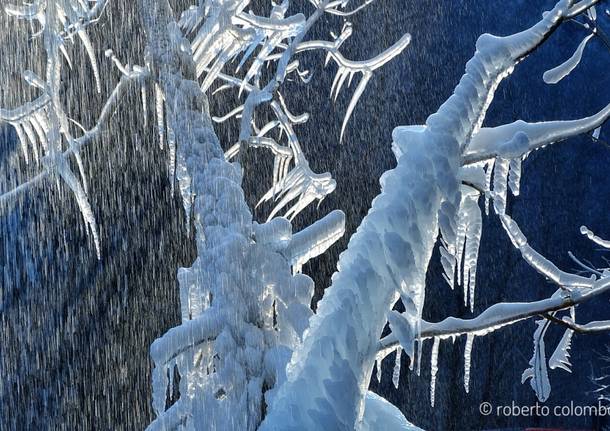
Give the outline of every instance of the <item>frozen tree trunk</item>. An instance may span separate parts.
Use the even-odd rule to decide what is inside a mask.
[[[286,364],[294,347],[298,344],[312,312],[309,307],[313,293],[313,281],[306,275],[291,273],[291,261],[305,262],[317,253],[322,253],[344,231],[344,214],[339,211],[330,214],[318,223],[292,238],[292,226],[286,218],[277,218],[263,225],[254,224],[241,187],[241,167],[227,162],[212,127],[205,95],[195,81],[195,69],[189,44],[176,25],[167,0],[142,0],[148,39],[147,60],[156,84],[158,117],[159,128],[167,138],[170,154],[174,151],[175,172],[187,213],[193,211],[198,256],[191,267],[178,270],[183,325],[171,329],[151,345],[151,356],[155,364],[153,375],[153,405],[158,416],[148,429],[174,429],[255,430],[262,419],[265,399],[271,399],[274,392],[271,388],[284,380]],[[174,392],[178,386],[180,398],[171,407],[166,404],[166,391]],[[173,378],[176,369],[181,377],[178,384]]]
[[[168,144],[177,147],[177,175],[184,200],[189,201],[195,195],[194,207],[198,258],[192,268],[183,270],[181,280],[181,298],[183,303],[183,325],[173,329],[151,346],[151,355],[156,364],[153,378],[154,406],[159,417],[149,428],[173,429],[179,427],[191,428],[193,420],[208,429],[220,429],[229,422],[229,428],[251,430],[257,426],[262,412],[262,358],[249,358],[237,352],[250,348],[254,353],[263,351],[264,337],[257,323],[265,317],[256,314],[257,300],[254,289],[242,289],[249,280],[245,263],[252,226],[252,220],[240,187],[241,175],[239,167],[225,161],[223,152],[213,131],[204,94],[194,80],[195,72],[187,41],[183,39],[166,0],[143,1],[148,42],[148,60],[165,102]],[[175,366],[181,374],[179,401],[166,412],[166,388],[171,385]],[[215,378],[209,378],[204,399],[193,399],[200,381],[191,372],[216,368]],[[216,358],[193,357],[208,349],[213,339]],[[211,296],[212,290],[216,295],[211,302],[206,295]],[[250,293],[251,297],[244,301],[242,295]],[[249,302],[255,305],[251,308],[244,306]],[[248,334],[241,340],[237,334]]]

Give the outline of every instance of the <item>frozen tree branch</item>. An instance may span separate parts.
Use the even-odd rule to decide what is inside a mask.
[[[575,332],[582,334],[592,334],[610,332],[610,321],[596,321],[590,322],[586,324],[578,324],[574,322],[568,317],[563,317],[563,319],[559,319],[551,314],[545,313],[543,315],[544,318],[557,324],[564,326],[569,329]]]
[[[320,220],[316,222],[307,228],[293,235],[291,242],[283,253],[289,260],[295,271],[300,271],[303,265],[313,258],[322,254],[344,234],[345,228],[345,214],[339,210],[335,210]]]
[[[138,73],[134,73],[128,76],[123,76],[113,91],[103,108],[96,124],[93,128],[85,132],[81,137],[74,139],[72,145],[63,152],[61,156],[66,159],[96,138],[98,138],[105,129],[112,114],[121,102],[122,97],[132,81],[144,79],[148,79],[148,71],[143,69]],[[19,122],[32,113],[41,109],[49,103],[49,96],[42,96],[35,101],[13,110],[0,110],[0,121],[6,121],[13,125]],[[50,175],[50,171],[46,169],[25,183],[20,185],[14,189],[0,194],[0,205],[2,205],[26,191],[31,187],[39,183]]]
[[[526,238],[519,228],[516,222],[506,215],[500,216],[500,218],[503,226],[515,248],[519,250],[524,260],[533,268],[542,275],[563,289],[582,288],[593,288],[596,281],[596,277],[592,276],[588,278],[562,271],[556,267],[553,263],[540,254],[529,245]]]
[[[461,202],[459,171],[461,154],[470,139],[479,130],[498,83],[511,72],[515,65],[542,43],[561,22],[572,1],[560,1],[545,18],[529,30],[503,38],[485,35],[479,39],[475,56],[467,65],[466,72],[455,92],[436,113],[428,118],[425,127],[395,129],[393,149],[398,159],[398,166],[381,177],[382,190],[340,259],[331,287],[327,289],[301,347],[293,355],[287,382],[283,385],[262,426],[262,430],[277,430],[291,426],[297,428],[338,428],[358,424],[362,417],[363,388],[367,388],[377,352],[377,343],[386,321],[386,314],[400,295],[407,311],[406,330],[402,348],[413,358],[413,341],[421,335],[421,310],[424,302],[425,274],[439,228],[448,254],[455,252],[456,232],[456,216]],[[341,399],[335,397],[332,387],[342,386]],[[403,220],[410,220],[412,224],[406,227]]]
[[[421,336],[423,339],[436,337],[447,338],[471,333],[484,334],[526,319],[567,309],[595,298],[610,291],[610,278],[606,277],[595,282],[593,288],[583,291],[574,291],[568,294],[557,292],[550,298],[526,303],[499,303],[491,306],[474,319],[461,319],[453,317],[449,317],[437,323],[422,322]],[[378,348],[381,357],[395,349],[399,342],[399,336],[391,334],[380,340]],[[598,325],[593,324],[588,328],[605,327],[605,321]]]
[[[521,157],[532,151],[553,143],[588,132],[602,125],[610,115],[610,104],[596,114],[579,120],[535,123],[527,123],[520,120],[513,123],[492,128],[483,128],[471,140],[463,160],[464,165],[476,163],[497,157],[514,158]]]
[[[584,12],[588,9],[599,3],[599,0],[581,0],[569,8],[567,13],[565,15],[566,18],[571,18],[580,14]]]

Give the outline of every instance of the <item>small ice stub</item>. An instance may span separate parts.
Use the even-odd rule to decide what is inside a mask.
[[[543,75],[543,79],[546,84],[554,84],[558,83],[570,74],[580,63],[585,47],[594,35],[594,33],[592,33],[584,38],[581,42],[572,56],[563,63],[547,71]]]

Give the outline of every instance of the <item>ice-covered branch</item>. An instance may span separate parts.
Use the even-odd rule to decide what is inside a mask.
[[[180,326],[172,328],[166,332],[163,336],[155,340],[150,347],[150,356],[157,366],[161,367],[173,360],[188,349],[192,349],[203,343],[212,341],[219,335],[222,328],[223,316],[214,307],[210,307],[199,317],[185,322]]]
[[[326,290],[301,347],[294,353],[289,366],[288,380],[280,389],[260,430],[339,428],[351,428],[361,421],[363,400],[377,353],[377,344],[385,324],[387,313],[400,295],[407,311],[403,349],[413,358],[413,343],[421,332],[421,312],[425,295],[425,276],[439,228],[448,252],[455,252],[456,236],[456,218],[461,202],[459,171],[461,154],[470,139],[479,130],[498,83],[510,73],[516,64],[541,44],[560,23],[572,1],[563,0],[537,24],[524,32],[502,38],[484,34],[477,43],[477,52],[467,65],[466,72],[455,92],[427,122],[424,128],[396,128],[393,133],[394,149],[399,166],[381,176],[382,192],[374,201],[371,209],[341,256],[330,288]],[[343,388],[340,394],[332,389],[339,385]]]
[[[411,39],[411,35],[406,33],[393,45],[373,58],[366,60],[356,61],[347,59],[340,53],[339,49],[342,44],[351,34],[351,24],[345,27],[342,33],[334,42],[322,41],[311,41],[303,42],[296,46],[294,54],[310,50],[323,50],[328,52],[326,63],[330,58],[337,64],[338,70],[332,85],[330,93],[332,98],[336,99],[346,79],[351,83],[353,76],[358,73],[362,74],[362,78],[353,94],[345,114],[341,129],[340,140],[341,141],[352,113],[372,76],[374,71],[378,69],[390,61],[403,52],[410,43]],[[269,59],[275,59],[272,55]]]
[[[36,112],[41,110],[50,103],[50,98],[48,94],[44,94],[31,102],[27,102],[23,105],[14,109],[8,109],[0,108],[0,121],[3,121],[11,123],[19,123]]]
[[[435,337],[448,338],[470,333],[482,334],[494,331],[508,325],[530,318],[562,310],[566,310],[574,306],[593,299],[610,291],[610,278],[604,278],[595,282],[593,288],[585,291],[574,291],[567,295],[558,290],[552,297],[537,301],[525,303],[499,303],[491,306],[474,319],[464,319],[449,317],[437,323],[422,322],[422,339]],[[378,348],[381,353],[392,351],[398,345],[401,336],[399,332],[388,335],[379,341]],[[405,318],[400,316],[401,320]]]
[[[345,228],[345,214],[339,210],[335,210],[326,216],[305,229],[293,235],[291,241],[283,253],[289,260],[295,271],[299,272],[303,265],[313,258],[322,254],[344,234]]]
[[[545,313],[542,316],[546,319],[559,325],[565,326],[567,328],[575,332],[583,334],[590,334],[610,332],[610,320],[604,321],[594,321],[584,324],[579,324],[575,322],[569,317],[564,317],[560,319],[551,314]]]
[[[186,42],[175,23],[167,0],[141,0],[143,6],[152,76],[158,89],[157,108],[163,131],[167,130],[168,143],[175,149],[176,173],[186,213],[193,213],[198,256],[191,266],[178,271],[182,320],[182,326],[169,332],[150,348],[155,362],[153,378],[156,419],[148,429],[162,429],[166,426],[189,429],[204,422],[209,429],[225,429],[229,416],[232,429],[254,431],[259,424],[265,403],[269,404],[275,395],[274,386],[285,380],[285,365],[293,348],[300,342],[312,312],[309,307],[314,290],[312,279],[302,274],[292,274],[290,261],[282,254],[295,236],[302,248],[330,245],[316,243],[317,235],[292,236],[292,227],[286,218],[278,218],[261,225],[253,223],[241,186],[241,167],[226,160],[212,126],[205,95],[195,80],[197,71],[190,53],[183,49]],[[286,148],[264,135],[276,127],[283,127],[288,137],[291,155],[300,151],[291,129],[291,121],[302,121],[302,117],[284,113],[279,102],[271,103],[282,120],[274,121],[257,130],[257,136],[248,137],[253,145],[268,148],[280,159],[288,158]],[[171,378],[175,366],[180,374],[180,399],[168,410],[164,404],[166,390],[178,384]],[[261,91],[253,83],[242,87],[251,94]],[[242,86],[229,75],[223,75],[231,85]],[[322,223],[330,230],[333,223]]]
[[[353,15],[357,13],[365,8],[376,0],[364,0],[364,2],[355,8],[349,11],[340,10],[339,7],[343,7],[348,3],[344,0],[339,0],[337,1],[333,1],[328,4],[325,9],[325,12],[330,14],[339,16],[344,17],[348,17]]]
[[[343,83],[349,75],[349,83],[354,74],[359,72],[362,73],[362,78],[353,94],[345,114],[341,129],[340,137],[340,141],[342,141],[346,126],[354,109],[372,76],[373,72],[401,53],[409,44],[411,40],[411,36],[407,33],[400,38],[395,44],[382,53],[369,60],[361,61],[354,61],[345,59],[337,50],[328,50],[329,54],[338,65],[338,71],[331,89],[331,97],[333,92],[336,98],[341,89]]]
[[[599,3],[600,0],[581,0],[570,7],[565,15],[566,18],[571,18],[580,14],[584,12],[588,9]]]
[[[581,226],[580,231],[580,232],[596,244],[608,249],[610,249],[610,240],[606,240],[601,238],[601,237],[596,236],[592,231],[585,226]]]
[[[592,276],[588,278],[562,271],[551,262],[535,250],[528,244],[525,236],[521,231],[516,222],[506,215],[500,216],[502,224],[512,243],[520,252],[524,260],[533,268],[542,275],[550,280],[561,288],[569,289],[576,288],[591,288],[595,285],[596,277]]]
[[[112,114],[122,100],[124,93],[128,88],[132,80],[147,79],[149,75],[147,71],[142,70],[141,74],[136,74],[122,78],[113,91],[103,108],[95,126],[73,141],[72,145],[62,153],[62,157],[66,159],[99,136],[105,129]],[[48,104],[51,100],[46,96],[42,96],[35,101],[14,110],[0,110],[0,121],[7,121],[16,128],[22,143],[26,141],[26,134],[20,131],[21,127],[20,123],[25,118]],[[0,206],[9,200],[18,196],[43,180],[49,176],[50,172],[45,169],[33,178],[11,190],[0,194]]]
[[[523,156],[532,151],[553,143],[594,130],[605,122],[610,115],[610,104],[596,114],[579,120],[563,121],[553,121],[537,123],[527,123],[521,120],[508,124],[492,128],[482,128],[472,139],[464,156],[463,165],[471,164],[497,157],[514,158]]]

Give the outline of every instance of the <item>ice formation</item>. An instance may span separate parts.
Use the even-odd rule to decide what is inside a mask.
[[[150,63],[162,65],[152,73],[158,77],[157,108],[169,143],[169,131],[173,130],[177,154],[177,175],[186,208],[193,210],[198,256],[192,267],[179,270],[182,325],[169,331],[151,345],[151,356],[156,364],[153,375],[154,404],[158,417],[148,429],[207,427],[215,429],[255,429],[261,419],[262,405],[271,403],[276,394],[273,388],[285,380],[285,367],[292,351],[300,342],[312,313],[309,307],[313,294],[313,280],[299,272],[302,265],[328,248],[343,234],[345,222],[343,213],[337,210],[303,231],[293,234],[289,219],[271,217],[266,224],[253,223],[240,186],[241,176],[239,164],[227,162],[210,123],[206,100],[197,83],[183,75],[180,68],[163,66],[161,59],[172,56],[188,66],[190,59],[180,47],[187,45],[176,26],[171,23],[169,9],[151,9],[146,19],[149,42]],[[172,407],[166,404],[165,392],[177,384],[173,379],[174,368],[180,376],[180,398]],[[291,141],[291,122],[300,121],[276,103],[275,108]],[[295,216],[316,192],[290,186],[304,195],[286,215]],[[280,177],[276,169],[277,184],[284,183],[291,173]],[[262,139],[253,144],[266,144]]]
[[[431,372],[430,395],[430,403],[433,408],[435,404],[436,378],[438,371],[438,358],[440,342],[440,338],[435,337],[433,343],[431,355]]]
[[[182,322],[154,342],[150,351],[155,367],[153,374],[153,404],[157,417],[148,429],[262,429],[414,429],[396,408],[367,390],[375,363],[380,379],[382,358],[390,351],[396,351],[393,384],[398,385],[402,351],[420,367],[423,340],[432,338],[430,399],[435,404],[440,341],[466,334],[464,357],[464,388],[469,391],[473,339],[515,322],[542,315],[534,335],[534,354],[524,375],[542,402],[550,394],[544,336],[550,323],[562,312],[571,311],[561,322],[584,332],[608,328],[609,322],[575,323],[575,306],[610,290],[608,273],[595,272],[590,278],[564,272],[532,248],[514,220],[506,214],[508,190],[518,196],[523,159],[533,150],[600,127],[610,115],[610,105],[587,119],[539,123],[516,122],[491,128],[482,125],[498,84],[564,20],[586,11],[594,22],[594,0],[562,0],[531,29],[506,37],[482,35],[454,94],[421,126],[397,127],[392,134],[397,166],[380,177],[381,192],[340,258],[337,271],[314,316],[310,306],[314,290],[312,279],[300,272],[304,263],[327,250],[345,231],[345,215],[337,210],[300,232],[293,234],[291,221],[309,204],[324,199],[337,185],[328,173],[313,173],[293,127],[310,117],[291,113],[278,89],[289,74],[307,82],[311,77],[293,57],[301,51],[323,49],[338,68],[330,93],[335,99],[345,83],[362,74],[342,122],[341,136],[374,71],[401,53],[411,41],[408,34],[370,61],[346,60],[338,50],[353,31],[349,22],[332,41],[305,41],[306,33],[325,12],[346,17],[374,1],[368,0],[351,11],[345,11],[348,1],[310,0],[316,10],[308,18],[299,13],[287,17],[289,1],[273,5],[268,17],[246,12],[249,0],[200,0],[175,22],[167,0],[143,0],[143,17],[148,38],[145,67],[124,67],[111,51],[106,54],[123,74],[93,129],[74,139],[59,98],[62,61],[70,62],[63,43],[75,35],[83,42],[99,92],[100,78],[92,45],[85,31],[104,9],[106,1],[99,0],[90,7],[81,0],[38,1],[4,8],[11,15],[38,24],[49,62],[44,78],[26,71],[23,79],[41,91],[40,97],[18,108],[0,110],[0,120],[15,126],[25,160],[42,164],[42,172],[27,183],[0,196],[0,203],[47,177],[60,178],[71,188],[100,257],[100,242],[78,150],[99,134],[130,80],[138,83],[146,113],[146,81],[153,81],[155,119],[161,146],[168,145],[168,176],[177,182],[187,216],[193,216],[198,259],[178,272]],[[551,297],[536,302],[495,304],[473,319],[448,318],[435,324],[422,320],[427,268],[438,238],[445,278],[451,287],[461,282],[465,302],[473,310],[482,219],[479,196],[492,200],[508,236],[528,264],[560,287]],[[254,223],[241,189],[240,154],[248,148],[264,148],[274,155],[273,185],[260,201],[275,203],[266,223]],[[224,83],[217,91],[233,88],[247,97],[243,104],[214,119],[221,122],[241,115],[239,141],[224,153],[212,128],[205,92],[216,81]],[[569,352],[573,330],[568,329],[547,364],[569,370]],[[576,68],[590,35],[567,62],[545,74],[545,81],[557,82]],[[264,103],[269,106],[274,118],[265,124],[256,124],[256,108]],[[582,233],[606,248],[608,243],[583,227]],[[268,82],[262,84],[264,67],[277,65]],[[171,406],[165,395],[177,388],[181,397]],[[81,178],[74,175],[66,158],[74,156]],[[388,321],[393,333],[378,341]],[[399,298],[406,312],[390,311]],[[237,63],[234,75],[225,70]],[[279,129],[279,140],[270,136]]]
[[[563,63],[552,69],[545,72],[543,76],[545,83],[550,84],[555,84],[561,81],[573,71],[579,64],[582,58],[583,52],[587,44],[594,34],[591,34],[583,39],[572,56]]]
[[[473,345],[475,336],[474,333],[468,333],[467,338],[464,354],[464,387],[466,392],[469,393],[471,362]]]
[[[567,329],[551,357],[549,360],[549,367],[552,369],[559,368],[563,369],[568,372],[571,372],[571,364],[569,358],[570,356],[569,351],[571,347],[571,342],[574,331],[571,329]]]
[[[551,388],[547,368],[544,336],[550,324],[549,320],[541,319],[536,322],[537,328],[534,334],[534,353],[529,363],[531,367],[525,370],[522,376],[522,383],[529,379],[530,383],[538,398],[542,402],[546,401],[549,397]]]
[[[97,91],[101,91],[100,77],[93,46],[85,30],[86,25],[104,5],[106,1],[98,1],[91,9],[81,1],[71,0],[50,1],[46,2],[40,0],[20,5],[7,4],[3,7],[7,14],[16,18],[38,23],[40,27],[33,35],[42,39],[46,57],[46,71],[44,78],[31,71],[23,71],[23,78],[30,85],[40,90],[42,94],[35,100],[15,109],[0,109],[0,121],[7,122],[15,128],[26,163],[30,161],[30,149],[35,163],[42,164],[43,172],[29,182],[1,196],[6,199],[25,189],[27,185],[35,183],[48,176],[54,176],[62,179],[69,189],[73,192],[87,228],[87,232],[91,234],[98,257],[100,257],[100,245],[96,222],[89,202],[87,182],[79,151],[80,147],[77,139],[72,136],[69,124],[70,120],[64,110],[60,96],[61,72],[64,59],[71,68],[71,61],[64,44],[76,35],[83,44],[91,64]],[[80,179],[73,173],[67,159],[69,155],[74,157],[80,173]]]

